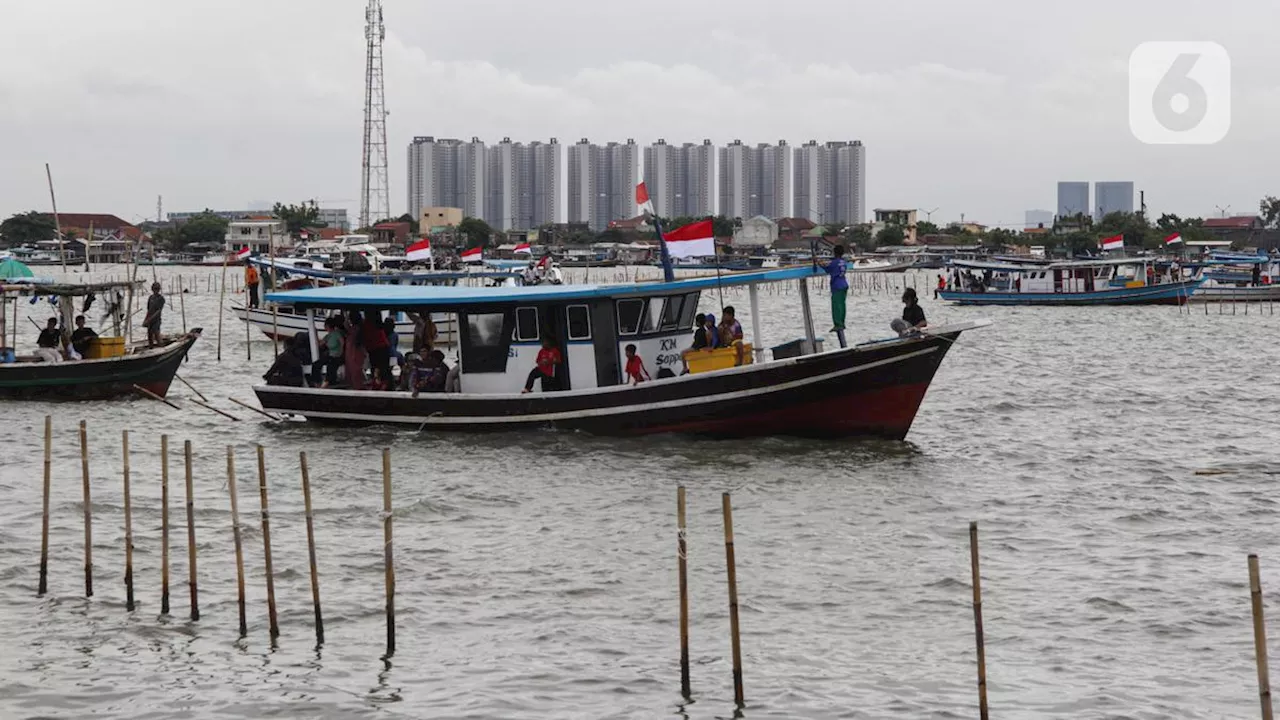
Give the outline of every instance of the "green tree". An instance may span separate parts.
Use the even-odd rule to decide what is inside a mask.
[[[846,227],[844,223],[827,223],[822,229],[822,234],[825,236],[838,236],[842,235]]]
[[[420,232],[420,221],[408,213],[406,213],[401,216],[394,218],[387,218],[376,221],[374,225],[385,223],[408,223],[410,227],[410,235],[417,236]]]
[[[180,248],[199,243],[199,244],[221,246],[225,241],[228,224],[227,220],[207,209],[178,226],[175,238],[170,242],[176,242],[170,247]]]
[[[273,213],[276,217],[285,222],[287,231],[293,238],[298,238],[303,230],[310,228],[322,228],[328,225],[319,220],[319,209],[315,200],[309,200],[296,205],[285,205],[281,203],[276,203],[273,208]]]
[[[876,246],[898,246],[902,245],[906,237],[904,231],[899,227],[895,225],[887,225],[876,234],[875,239]]]
[[[1266,228],[1280,229],[1280,198],[1273,196],[1266,196],[1260,202],[1259,211]]]
[[[986,247],[993,248],[1000,248],[1018,244],[1020,241],[1019,234],[1011,230],[1003,228],[993,228],[981,236],[981,244]]]
[[[875,239],[869,229],[864,225],[847,226],[842,234],[845,243],[852,248],[856,248],[862,251],[867,252],[874,250],[877,247]]]
[[[459,235],[466,240],[466,250],[478,247],[483,248],[489,246],[493,233],[492,229],[485,221],[472,217],[465,217],[458,226],[457,230]]]
[[[181,247],[182,243],[179,237],[179,230],[175,227],[163,227],[157,229],[150,234],[152,243],[158,248],[177,249]]]
[[[704,219],[711,219],[713,223],[713,232],[715,237],[729,237],[734,235],[735,228],[741,226],[741,219],[730,219],[723,215],[718,215],[713,217],[703,218]]]
[[[931,235],[940,234],[941,231],[937,225],[929,221],[919,221],[916,226],[917,236]]]
[[[56,238],[56,230],[54,220],[51,215],[31,211],[26,213],[16,214],[0,223],[0,238],[6,246],[10,247],[29,244],[44,240],[52,240]]]
[[[1153,241],[1158,241],[1159,237],[1152,229],[1146,218],[1140,213],[1113,212],[1104,216],[1096,227],[1096,232],[1102,237],[1110,237],[1118,234],[1123,235],[1125,246],[1150,247]]]

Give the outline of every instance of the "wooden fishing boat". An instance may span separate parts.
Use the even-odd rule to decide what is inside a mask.
[[[811,266],[655,283],[510,288],[347,286],[270,294],[267,299],[288,304],[313,317],[326,311],[350,309],[449,313],[456,317],[459,330],[458,393],[420,393],[261,385],[253,388],[265,410],[319,422],[348,423],[394,423],[446,431],[482,431],[551,428],[619,436],[669,432],[735,437],[782,435],[827,438],[870,436],[899,439],[906,436],[939,365],[961,332],[990,324],[981,320],[934,328],[920,334],[822,352],[812,330],[807,279],[823,272]],[[685,353],[702,292],[725,285],[748,287],[752,332],[742,349],[717,350],[687,362]],[[805,337],[764,352],[757,289],[761,283],[796,281],[801,294]],[[521,393],[545,337],[564,360],[554,375],[560,391]],[[653,380],[629,386],[624,375],[626,348],[632,344]],[[311,335],[312,358],[316,356],[318,339]]]
[[[5,300],[14,302],[13,334],[12,343],[3,353],[4,362],[0,364],[0,397],[11,399],[57,400],[96,400],[135,395],[137,386],[163,397],[191,347],[201,335],[200,327],[167,339],[160,346],[129,345],[121,328],[128,325],[128,310],[120,311],[132,305],[132,291],[135,285],[130,283],[101,283],[76,285],[54,284],[0,285]],[[115,334],[98,338],[90,344],[89,351],[83,359],[67,359],[60,362],[44,362],[38,357],[13,352],[10,348],[17,347],[16,314],[20,296],[55,297],[63,328],[69,328],[75,311],[73,299],[106,294],[106,304]],[[129,299],[126,307],[123,290],[128,290]],[[64,341],[70,336],[64,331]]]
[[[941,299],[964,305],[1178,305],[1185,304],[1205,279],[1172,277],[1173,262],[1155,258],[1126,258],[1114,260],[1092,260],[1045,263],[1022,263],[951,260],[947,289],[938,292]]]
[[[1270,255],[1220,254],[1215,253],[1210,260],[1192,264],[1206,280],[1191,297],[1191,302],[1273,302],[1280,299],[1280,260]]]

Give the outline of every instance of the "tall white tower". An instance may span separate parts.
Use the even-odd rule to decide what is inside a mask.
[[[362,165],[361,207],[359,217],[359,228],[366,228],[378,220],[390,217],[389,198],[385,98],[384,94],[383,51],[384,30],[381,0],[369,0],[366,12],[366,33],[367,47],[366,84]]]

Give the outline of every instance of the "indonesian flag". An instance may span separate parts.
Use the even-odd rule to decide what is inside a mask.
[[[645,182],[641,181],[636,187],[636,200],[639,211],[645,211],[654,212],[654,208],[649,195]]]
[[[1100,247],[1104,250],[1116,250],[1123,249],[1124,245],[1124,238],[1122,234],[1100,239]]]
[[[1165,238],[1164,242],[1165,246],[1182,243],[1182,238],[1180,234],[1176,232],[1171,234]]]
[[[530,244],[526,242],[527,243],[521,243],[516,245],[513,251],[514,254],[532,254],[532,252]]]
[[[408,246],[406,253],[406,259],[410,261],[430,260],[432,256],[429,237],[423,239]]]
[[[247,259],[251,254],[250,248],[246,246],[239,250],[236,254],[236,260],[242,260]]]
[[[462,252],[460,256],[463,262],[470,263],[478,263],[483,261],[482,252],[481,248],[477,247]]]
[[[663,238],[671,258],[701,257],[714,256],[716,253],[712,220],[709,219],[689,224],[663,234]]]
[[[536,267],[540,269],[545,269],[550,267],[552,259],[550,253],[541,258],[538,262]]]

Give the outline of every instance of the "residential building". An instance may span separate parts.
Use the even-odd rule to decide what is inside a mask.
[[[347,233],[351,229],[347,210],[342,208],[328,208],[320,207],[318,211],[318,221],[324,223],[324,227],[335,228]],[[270,208],[256,210],[214,210],[209,212],[228,221],[243,220],[272,215]],[[205,210],[196,212],[172,212],[165,215],[170,222],[181,224],[198,215],[204,214]]]
[[[601,232],[613,221],[632,218],[637,214],[635,190],[642,164],[640,148],[632,138],[623,143],[611,142],[602,146],[583,138],[568,149],[568,222],[586,222],[592,231]]]
[[[831,141],[820,145],[813,139],[797,149],[794,164],[794,195],[795,215],[820,225],[839,224],[849,225],[862,223],[866,217],[865,182],[865,149],[861,141]]]
[[[753,161],[754,157],[753,150],[738,138],[724,147],[719,148],[719,213],[729,218],[747,218],[759,213],[752,213],[752,195],[758,198],[759,188],[758,181],[753,185],[752,180],[756,175]]]
[[[660,140],[644,149],[644,179],[656,212],[660,217],[677,217],[684,216],[701,217],[715,214],[715,148],[707,138],[700,144],[686,143],[680,146],[669,144],[664,139]]]
[[[1095,182],[1094,189],[1095,219],[1099,221],[1107,214],[1118,212],[1129,213],[1134,213],[1134,183],[1130,181],[1123,182]]]
[[[917,245],[917,219],[918,213],[916,209],[884,209],[876,208],[874,212],[874,222],[871,228],[873,235],[890,226],[896,226],[904,232],[904,244],[909,245]]]
[[[257,219],[255,220],[238,220],[229,222],[225,237],[225,250],[229,252],[247,247],[254,253],[267,254],[273,250],[278,253],[283,249],[292,249],[293,241],[283,220],[275,219]]]
[[[487,170],[486,184],[488,188],[485,219],[494,228],[505,231],[530,229],[557,222],[560,212],[559,185],[562,168],[559,142],[553,137],[550,142],[514,143],[508,138],[487,149]]]
[[[419,231],[425,235],[431,228],[444,227],[455,227],[460,224],[464,216],[461,208],[445,207],[427,207],[422,209],[419,219]]]
[[[530,228],[538,228],[563,222],[564,216],[564,207],[560,190],[563,173],[563,156],[557,139],[553,137],[546,143],[535,141],[529,145],[532,156],[532,204]]]
[[[1026,210],[1025,217],[1024,227],[1028,229],[1033,229],[1041,227],[1051,228],[1054,221],[1054,212],[1047,210]]]
[[[486,177],[488,169],[485,144],[475,137],[469,141],[428,136],[414,137],[408,148],[408,213],[417,217],[424,207],[440,206],[461,208],[466,216],[484,218],[488,199]]]
[[[758,205],[753,204],[753,216],[758,215],[768,218],[780,218],[790,216],[791,212],[793,181],[793,172],[791,148],[785,140],[779,140],[777,145],[759,144],[756,148],[759,177]]]
[[[1079,215],[1090,216],[1089,182],[1066,181],[1057,183],[1057,217],[1064,218]]]

